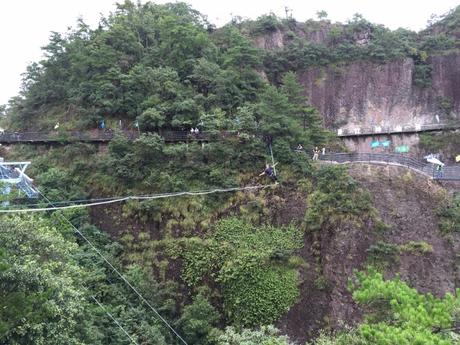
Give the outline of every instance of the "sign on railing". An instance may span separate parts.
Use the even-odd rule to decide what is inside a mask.
[[[454,124],[446,124],[436,123],[434,124],[421,124],[407,125],[385,126],[360,127],[348,128],[340,128],[336,131],[338,136],[352,136],[376,134],[385,134],[415,132],[419,132],[436,130],[445,129],[453,129],[460,128],[460,123]]]

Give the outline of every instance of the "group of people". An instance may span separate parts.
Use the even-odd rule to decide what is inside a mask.
[[[277,179],[275,167],[278,163],[274,163],[273,165],[267,164],[266,162],[264,171],[259,174],[259,176],[263,176],[264,175],[268,176],[271,180],[277,184],[278,179]],[[325,152],[325,148],[324,148],[320,151],[321,150],[317,147],[316,146],[313,150],[313,155],[312,160],[318,160],[321,151],[324,156]],[[296,147],[295,151],[298,152],[303,152],[304,147],[300,144]]]
[[[324,155],[326,150],[324,147],[321,150],[317,147],[316,146],[313,150],[313,153],[312,160],[318,160],[320,152]],[[295,150],[297,152],[303,152],[304,149],[302,144],[298,144],[298,145]]]

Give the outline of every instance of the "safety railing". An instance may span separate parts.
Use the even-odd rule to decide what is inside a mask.
[[[106,142],[112,140],[116,132],[109,130],[99,131],[78,131],[56,132],[0,132],[0,143],[26,143],[41,142],[45,143],[62,142]],[[179,131],[167,130],[156,132],[167,142],[205,141],[215,141],[237,136],[237,132],[231,131],[218,131],[193,133],[186,131]],[[129,140],[134,140],[139,138],[140,133],[136,131],[124,131],[120,132]]]
[[[110,131],[87,132],[73,131],[66,132],[6,132],[0,133],[0,142],[6,143],[47,142],[55,142],[78,141],[108,141],[113,139],[114,133]]]
[[[421,160],[410,156],[395,154],[389,154],[381,153],[383,154],[371,153],[331,153],[318,156],[321,161],[331,162],[340,164],[359,163],[392,165],[405,167],[414,170],[431,178],[438,180],[460,180],[460,165],[443,166],[440,170],[433,164],[422,161]]]
[[[449,124],[435,124],[413,125],[407,125],[385,126],[380,126],[348,128],[342,128],[337,130],[337,134],[339,137],[356,136],[363,136],[372,135],[387,134],[408,133],[412,133],[430,131],[440,130],[447,129],[455,129],[460,128],[460,123],[451,123]]]

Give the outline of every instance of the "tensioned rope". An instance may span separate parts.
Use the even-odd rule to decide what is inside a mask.
[[[70,220],[61,213],[59,215],[71,226],[78,235],[80,235],[101,258],[129,287],[141,300],[144,303],[152,310],[155,314],[173,333],[183,344],[188,345],[188,344],[170,324],[167,320],[162,317],[159,313],[146,299],[127,279],[97,248],[93,244],[79,229],[72,224]],[[41,191],[37,189],[40,195],[51,205],[53,205],[51,202]]]
[[[276,169],[276,165],[274,159],[271,143],[270,142],[269,147],[270,153],[272,161],[272,164],[275,176],[277,175]]]
[[[136,345],[139,345],[124,328],[114,316],[107,310],[106,309],[94,296],[91,296],[91,297],[96,303],[109,317],[124,333],[131,341],[133,343]]]
[[[0,209],[0,213],[21,213],[38,212],[58,210],[81,208],[117,203],[132,200],[149,200],[182,196],[195,196],[219,193],[262,189],[275,186],[271,184],[268,185],[263,185],[239,187],[224,188],[226,189],[218,188],[209,190],[187,191],[171,193],[148,195],[142,195],[128,196],[111,199],[110,197],[102,201],[62,206],[56,206],[46,198],[52,207],[31,208],[13,209]],[[44,197],[44,196],[40,191],[39,193]]]
[[[61,207],[56,207],[41,191],[37,189],[39,193],[52,207],[48,208],[32,209],[6,210],[0,210],[0,212],[7,213],[6,211],[10,212],[41,211],[56,210],[80,207],[86,207],[130,200],[147,200],[154,199],[187,195],[204,195],[214,193],[259,189],[274,186],[272,185],[265,185],[261,186],[255,186],[237,187],[222,189],[216,189],[201,191],[171,193],[141,196],[130,196],[117,199],[88,204],[63,206]],[[86,236],[67,219],[64,215],[60,214],[61,217],[73,228],[75,232],[83,238],[90,246],[103,260],[126,284],[155,314],[174,334],[183,344],[188,345],[187,343],[169,323],[167,320],[162,317],[159,313],[145,298],[127,279],[92,243]],[[109,315],[130,339],[132,339],[119,323],[110,315]]]
[[[60,200],[56,200],[50,201],[55,205],[69,204],[86,203],[95,202],[113,200],[122,198],[125,196],[113,196],[115,197],[97,198],[76,199]],[[29,206],[37,206],[38,202],[34,202],[36,203],[21,203],[17,205],[19,205],[24,207]]]

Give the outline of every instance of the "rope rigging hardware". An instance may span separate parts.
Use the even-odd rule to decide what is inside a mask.
[[[196,196],[220,193],[257,190],[268,188],[275,186],[277,184],[255,185],[241,187],[217,188],[208,190],[186,191],[171,193],[148,195],[136,195],[113,198],[102,198],[95,202],[77,204],[61,206],[57,206],[50,201],[41,191],[32,184],[33,180],[23,173],[30,162],[13,162],[7,163],[0,159],[0,181],[9,184],[15,184],[30,198],[34,198],[40,195],[48,203],[48,207],[14,209],[0,209],[0,213],[23,213],[49,211],[80,208],[117,203],[133,200],[137,200],[141,201],[184,196]],[[157,310],[131,283],[80,230],[72,224],[72,222],[61,213],[58,215],[73,228],[76,234],[80,236],[117,275],[139,298],[142,303],[146,305],[177,338],[183,345],[189,345],[174,328]],[[123,326],[102,304],[93,294],[92,299],[120,329],[132,343],[137,344],[135,340]],[[273,162],[273,154],[271,151],[272,160]]]
[[[9,186],[14,185],[25,194],[26,194],[28,198],[36,198],[38,195],[38,191],[32,184],[33,180],[25,174],[25,169],[32,163],[28,161],[6,162],[0,156],[0,183],[4,184],[3,190],[3,194],[9,194],[11,190]]]

